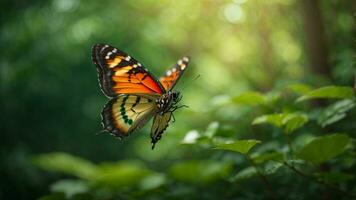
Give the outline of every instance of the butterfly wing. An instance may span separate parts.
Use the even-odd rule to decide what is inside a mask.
[[[151,130],[151,137],[152,149],[154,149],[156,143],[160,140],[163,133],[165,131],[168,126],[172,116],[172,112],[167,112],[162,114],[157,114],[154,116],[153,123]]]
[[[109,97],[115,97],[119,94],[150,94],[154,95],[161,94],[165,93],[165,90],[159,82],[150,74],[146,68],[141,65],[138,61],[127,54],[121,51],[114,47],[108,45],[100,44],[95,44],[92,49],[92,58],[97,67],[99,76],[99,80],[101,88],[104,94]]]
[[[182,59],[178,60],[178,61],[174,66],[174,67],[166,72],[166,75],[160,78],[160,81],[162,85],[165,89],[167,91],[171,90],[175,85],[179,79],[182,75],[189,62],[189,58],[187,57],[183,57]]]
[[[139,129],[146,124],[147,121],[153,116],[156,111],[155,99],[149,95],[135,95],[123,94],[111,99],[105,106],[102,112],[102,123],[105,129],[114,135],[121,138],[127,136],[134,131]]]

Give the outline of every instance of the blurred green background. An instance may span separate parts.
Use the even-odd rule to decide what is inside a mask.
[[[331,199],[339,196],[349,200],[356,192],[354,139],[356,127],[355,97],[353,90],[355,71],[355,2],[338,0],[200,0],[180,1],[162,0],[112,1],[54,0],[48,1],[2,0],[0,4],[0,113],[1,140],[0,165],[0,199],[131,199],[264,199],[273,198],[308,199],[312,198]],[[121,141],[107,134],[101,134],[100,112],[107,100],[99,88],[96,69],[91,60],[91,46],[95,43],[108,43],[126,52],[141,62],[158,78],[183,55],[190,55],[191,63],[176,87],[183,95],[182,102],[190,107],[175,111],[176,122],[171,124],[154,150],[150,150],[150,123],[137,133]],[[246,151],[239,149],[232,152],[214,149],[214,147],[240,139]],[[303,151],[310,155],[311,142],[317,137],[324,142],[314,158],[304,157]],[[321,92],[312,89],[333,85]],[[294,171],[300,169],[307,178]]]

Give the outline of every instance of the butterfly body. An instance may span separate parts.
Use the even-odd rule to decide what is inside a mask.
[[[161,115],[162,115],[167,112],[173,112],[177,106],[178,102],[181,100],[181,96],[179,92],[177,91],[172,91],[174,92],[169,91],[168,93],[163,95],[155,101],[158,109],[158,113]]]
[[[141,128],[153,117],[153,123],[151,128],[152,150],[155,144],[161,137],[163,133],[167,128],[175,110],[181,107],[177,105],[182,97],[180,93],[172,90],[178,80],[182,74],[188,63],[189,59],[186,57],[181,58],[172,69],[167,71],[166,75],[157,80],[145,67],[132,57],[112,46],[101,44],[95,44],[92,49],[92,58],[97,67],[99,78],[99,82],[102,90],[105,95],[110,98],[109,102],[104,106],[102,113],[102,123],[105,130],[117,137],[122,138]]]

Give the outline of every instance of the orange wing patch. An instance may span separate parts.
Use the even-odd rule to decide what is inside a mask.
[[[92,58],[97,67],[99,75],[99,80],[101,88],[104,94],[110,97],[114,97],[120,94],[151,94],[155,95],[157,94],[162,95],[165,91],[162,85],[150,74],[146,68],[145,68],[133,58],[127,54],[121,51],[114,47],[107,45],[97,44],[93,46],[92,53]]]
[[[178,61],[174,67],[166,72],[166,75],[160,78],[161,85],[165,88],[166,91],[168,91],[172,89],[175,85],[183,73],[189,62],[189,58],[187,57],[183,57],[182,59],[178,60]]]
[[[109,69],[110,68],[112,68],[116,66],[121,62],[124,57],[122,56],[118,56],[114,58],[114,59],[106,61],[108,62]]]
[[[121,94],[139,93],[143,93],[162,94],[162,90],[152,77],[146,72],[144,72],[140,71],[137,67],[135,68],[131,66],[125,66],[127,67],[118,68],[118,67],[113,69],[115,72],[113,76],[112,75],[112,80],[116,83],[113,87],[113,89],[116,93]]]

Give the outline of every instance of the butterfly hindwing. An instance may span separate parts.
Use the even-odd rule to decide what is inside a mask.
[[[116,136],[121,138],[127,136],[134,131],[140,128],[153,116],[156,111],[155,99],[147,95],[125,95],[123,94],[111,99],[105,106],[102,112],[102,122],[105,129]]]
[[[107,45],[99,44],[95,44],[92,49],[92,58],[97,67],[99,75],[99,80],[101,88],[104,94],[110,97],[114,97],[120,94],[154,94],[158,95],[162,94],[166,91],[159,82],[150,74],[146,68],[141,65],[138,61],[127,54],[121,51],[114,47]]]
[[[165,76],[161,77],[160,80],[161,84],[165,89],[167,91],[171,90],[175,85],[183,73],[189,62],[189,58],[187,57],[183,57],[175,64],[173,68],[167,71]]]
[[[151,129],[151,135],[152,149],[154,149],[156,142],[161,139],[161,136],[168,126],[172,116],[172,112],[167,112],[162,114],[157,114],[154,116],[153,123]]]

